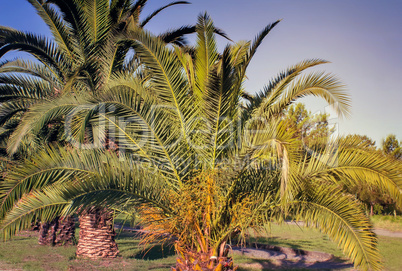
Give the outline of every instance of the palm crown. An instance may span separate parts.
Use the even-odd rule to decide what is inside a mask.
[[[166,8],[180,4],[190,4],[185,1],[176,1],[157,9],[144,19],[140,21],[140,16],[147,1],[143,0],[110,1],[106,0],[98,1],[85,1],[81,0],[67,1],[59,1],[29,0],[31,4],[51,31],[53,39],[5,27],[0,27],[0,58],[10,51],[20,51],[30,54],[33,58],[27,59],[3,60],[0,64],[0,87],[1,91],[0,100],[2,104],[0,112],[1,137],[7,139],[19,123],[20,119],[30,106],[36,103],[49,101],[52,97],[60,95],[65,92],[96,92],[105,85],[113,74],[123,70],[127,72],[137,66],[135,56],[128,54],[131,48],[120,39],[130,37],[131,32],[144,27],[149,21]],[[194,32],[193,26],[187,26],[161,34],[160,38],[167,42],[186,44],[183,35]]]
[[[66,214],[82,210],[82,206],[104,205],[118,209],[134,206],[139,209],[150,231],[147,240],[154,240],[168,233],[176,238],[176,250],[187,260],[200,257],[209,263],[211,257],[224,257],[227,252],[225,244],[249,227],[257,227],[274,219],[280,220],[289,215],[295,215],[305,221],[308,226],[319,228],[337,242],[355,263],[365,269],[379,269],[380,265],[375,236],[357,201],[341,187],[362,183],[370,183],[389,193],[402,206],[400,169],[376,152],[360,148],[354,139],[331,141],[322,152],[306,155],[299,152],[299,145],[285,126],[282,115],[295,99],[308,95],[323,97],[328,103],[339,105],[335,108],[341,116],[349,114],[349,99],[341,83],[330,74],[318,73],[302,74],[306,69],[327,62],[319,59],[306,60],[281,73],[256,95],[247,94],[243,88],[247,66],[263,39],[278,22],[268,25],[253,42],[242,42],[227,46],[221,55],[217,51],[213,23],[206,14],[200,16],[196,27],[197,42],[194,48],[187,49],[166,45],[162,40],[140,29],[131,32],[131,37],[121,41],[133,48],[140,64],[137,71],[151,75],[144,77],[122,71],[117,73],[95,93],[71,93],[64,91],[62,96],[52,98],[51,102],[33,106],[18,129],[19,138],[38,131],[47,123],[55,119],[67,116],[69,138],[86,146],[112,138],[118,146],[118,154],[109,151],[48,149],[11,172],[3,186],[2,208],[3,212],[2,227],[6,236],[27,225],[34,214],[49,219],[59,213]],[[13,143],[14,150],[19,143],[16,139]],[[178,260],[178,266],[186,262]]]

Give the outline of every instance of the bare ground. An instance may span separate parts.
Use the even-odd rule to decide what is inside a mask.
[[[345,269],[351,270],[353,266],[351,263],[343,261],[334,257],[333,255],[327,253],[301,250],[260,244],[255,244],[255,247],[251,247],[241,248],[237,247],[232,249],[234,254],[240,254],[253,259],[258,259],[258,262],[249,264],[242,264],[241,267],[248,269],[252,268],[255,269],[309,269],[330,270]]]

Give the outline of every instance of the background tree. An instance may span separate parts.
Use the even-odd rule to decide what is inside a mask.
[[[353,134],[349,134],[351,135],[347,135],[346,138],[351,140],[353,141],[357,141],[359,145],[363,147],[374,151],[375,150],[377,149],[375,141],[369,137],[365,135]]]
[[[355,195],[358,199],[364,203],[369,210],[370,217],[376,213],[380,215],[382,210],[386,211],[391,212],[398,209],[396,202],[386,193],[380,189],[376,186],[364,184],[358,184],[358,185],[350,187],[349,190],[350,193]],[[352,141],[356,141],[360,148],[366,149],[372,151],[380,152],[375,145],[375,141],[365,135],[359,135],[355,134],[346,136],[346,138]],[[374,208],[377,207],[377,210]]]
[[[395,135],[391,134],[390,133],[382,142],[382,149],[385,154],[392,156],[396,159],[402,159],[402,143],[398,141]]]
[[[331,127],[328,122],[329,114],[323,113],[313,114],[307,109],[303,103],[298,103],[291,105],[284,115],[285,122],[289,129],[293,130],[295,137],[299,139],[303,147],[307,151],[316,149],[322,145],[330,141],[330,138],[333,134],[335,130],[335,127]]]

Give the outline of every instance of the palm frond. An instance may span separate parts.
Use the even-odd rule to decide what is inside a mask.
[[[143,31],[141,31],[137,33],[136,40],[132,40],[132,45],[142,64],[152,73],[152,77],[149,80],[155,92],[164,104],[162,106],[170,107],[170,110],[176,117],[182,133],[184,142],[189,142],[189,132],[191,128],[188,126],[188,122],[194,118],[194,107],[191,106],[192,100],[188,95],[188,84],[183,75],[183,69],[179,60],[176,55],[169,50],[163,42],[147,33]]]
[[[184,1],[174,1],[160,8],[159,8],[153,12],[148,16],[140,23],[140,27],[142,28],[154,17],[162,11],[167,8],[171,6],[182,4],[191,4],[190,2]]]
[[[47,3],[42,3],[37,0],[28,0],[31,4],[36,10],[43,20],[49,27],[56,42],[62,50],[64,50],[69,57],[72,58],[77,56],[76,52],[77,50],[77,41],[73,37],[73,32],[70,25],[64,21],[62,17],[57,13],[57,10]]]
[[[51,121],[56,120],[62,117],[68,116],[75,108],[81,104],[85,104],[85,98],[78,96],[71,96],[73,97],[67,95],[57,99],[53,99],[50,103],[37,103],[31,106],[29,111],[25,114],[21,120],[21,123],[10,137],[7,149],[8,149],[9,154],[14,154],[18,149],[21,142],[23,138],[29,134],[37,135],[42,128]]]
[[[292,83],[288,88],[287,92],[285,93],[274,102],[265,113],[259,112],[256,114],[261,115],[266,114],[268,119],[269,117],[282,114],[286,108],[297,99],[307,96],[314,96],[322,98],[331,106],[333,107],[339,117],[349,116],[351,104],[350,98],[346,91],[344,86],[338,79],[331,75],[323,72],[319,72],[317,73],[312,73],[296,79]],[[259,107],[263,110],[263,107]]]
[[[233,117],[232,113],[237,104],[232,103],[233,100],[232,95],[236,95],[236,91],[233,91],[234,73],[234,69],[231,63],[231,52],[230,47],[226,47],[224,51],[218,68],[210,71],[209,79],[206,86],[203,97],[204,99],[204,106],[202,109],[208,121],[206,129],[214,132],[206,134],[211,137],[206,143],[211,146],[206,148],[209,153],[205,158],[210,162],[210,167],[214,169],[219,158],[223,158],[229,149],[234,146],[232,135],[234,128]]]
[[[215,28],[211,19],[207,13],[198,16],[198,21],[196,26],[197,38],[196,52],[195,59],[196,85],[196,89],[194,91],[195,97],[201,97],[205,91],[206,86],[208,83],[208,78],[213,67],[218,59],[218,55],[216,41],[214,37],[214,30]]]
[[[244,121],[245,121],[252,116],[262,116],[258,114],[263,110],[268,108],[277,101],[283,96],[287,88],[297,76],[301,74],[305,70],[312,67],[322,64],[327,63],[327,61],[319,59],[312,59],[303,61],[289,68],[281,73],[252,98],[244,111],[243,117]]]
[[[39,215],[44,221],[51,219],[51,215],[65,215],[82,210],[82,207],[96,205],[117,208],[123,205],[144,203],[153,204],[169,213],[169,208],[165,205],[164,184],[157,175],[143,168],[138,167],[127,157],[119,157],[112,153],[102,153],[92,150],[82,152],[57,149],[45,151],[34,157],[28,168],[15,168],[10,177],[7,189],[13,194],[3,200],[2,210],[8,211],[1,225],[4,234],[9,235],[28,225],[26,221],[31,218],[33,213]]]
[[[331,141],[322,153],[314,153],[311,159],[298,168],[298,172],[303,175],[303,179],[313,179],[319,181],[341,185],[345,185],[350,188],[355,185],[372,185],[387,194],[396,201],[397,205],[400,209],[402,205],[402,178],[400,174],[400,165],[391,159],[384,156],[379,152],[362,148],[357,145],[353,145],[353,139],[340,139],[337,141]]]
[[[69,71],[72,65],[69,58],[66,56],[64,51],[60,50],[58,46],[53,42],[47,39],[30,33],[26,33],[9,28],[4,27],[0,27],[0,57],[9,52],[14,50],[27,52],[33,56],[42,63],[51,67],[50,70],[55,72],[55,76],[59,78],[66,78],[64,72]]]
[[[53,90],[48,82],[31,77],[25,76],[17,76],[10,74],[0,74],[0,102],[16,100],[17,99],[29,99],[42,101],[47,99],[53,92]]]
[[[100,43],[105,39],[109,32],[110,26],[111,28],[111,23],[109,15],[109,6],[110,0],[84,0],[85,16],[80,17],[86,27],[82,30],[85,35],[90,35],[91,39],[87,38],[86,42],[92,45]]]
[[[316,228],[325,233],[340,246],[348,257],[353,260],[355,266],[367,270],[381,270],[382,268],[380,255],[377,246],[377,240],[368,218],[361,211],[359,212],[360,207],[358,202],[354,200],[349,196],[343,194],[337,188],[329,187],[315,187],[314,190],[309,192],[308,199],[294,202],[295,211],[298,219],[302,218],[308,227]]]
[[[9,61],[1,65],[0,66],[0,73],[18,73],[30,75],[40,78],[54,85],[59,89],[61,89],[61,84],[63,79],[55,76],[56,70],[50,71],[50,67],[43,65],[45,64],[37,63],[32,61],[20,59],[15,59],[17,60]]]

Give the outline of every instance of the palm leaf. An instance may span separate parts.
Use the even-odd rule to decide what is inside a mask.
[[[28,0],[31,4],[36,10],[43,20],[49,27],[56,42],[62,50],[64,50],[69,57],[72,58],[77,56],[76,52],[77,50],[77,42],[73,38],[73,33],[68,25],[57,12],[52,6],[47,3],[42,3],[37,0]]]
[[[149,21],[163,10],[171,6],[182,4],[191,4],[190,2],[184,1],[174,1],[160,8],[159,8],[153,12],[148,16],[140,23],[140,27],[143,28]]]
[[[382,270],[381,257],[378,250],[376,237],[372,230],[372,227],[368,219],[361,211],[357,212],[360,208],[359,203],[351,199],[351,197],[343,194],[336,188],[328,187],[315,187],[314,191],[310,191],[308,200],[301,200],[294,203],[296,207],[297,218],[302,218],[308,227],[318,228],[321,231],[329,235],[330,238],[337,242],[347,256],[354,261],[355,267],[359,267],[365,270]]]

